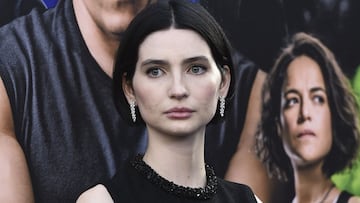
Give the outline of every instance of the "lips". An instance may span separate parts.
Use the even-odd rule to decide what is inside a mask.
[[[182,107],[175,107],[177,108],[173,108],[166,111],[165,113],[168,118],[175,119],[186,119],[192,116],[192,113],[196,111],[193,110],[188,108]]]
[[[297,138],[306,137],[306,136],[310,136],[314,137],[315,135],[316,134],[312,131],[307,129],[302,131],[297,135]]]

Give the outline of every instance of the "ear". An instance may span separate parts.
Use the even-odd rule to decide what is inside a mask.
[[[122,77],[122,89],[123,87],[124,94],[127,100],[127,101],[129,105],[132,101],[136,101],[132,85],[131,81],[127,80],[126,75],[127,77],[127,73],[124,73]]]
[[[230,69],[227,65],[223,65],[221,69],[222,73],[221,72],[222,76],[222,80],[220,86],[220,95],[224,97],[226,97],[228,93],[230,85],[231,80]]]

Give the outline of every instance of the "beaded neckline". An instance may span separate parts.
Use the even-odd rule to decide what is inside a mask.
[[[179,197],[190,199],[197,199],[204,200],[209,199],[216,193],[217,189],[218,182],[213,169],[209,165],[205,164],[207,183],[204,188],[194,188],[181,186],[169,181],[162,177],[143,161],[143,155],[137,155],[131,164],[140,174],[153,184],[160,188],[168,193],[175,195]]]

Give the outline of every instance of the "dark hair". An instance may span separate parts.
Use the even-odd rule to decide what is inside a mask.
[[[125,97],[122,87],[123,74],[126,73],[126,81],[131,85],[134,74],[138,57],[139,48],[141,44],[147,36],[156,31],[165,30],[172,28],[179,29],[189,29],[199,34],[207,43],[210,48],[212,55],[223,77],[224,71],[224,66],[229,67],[231,78],[229,90],[226,99],[226,103],[230,102],[234,89],[234,78],[233,64],[231,54],[231,47],[223,31],[216,21],[200,4],[179,0],[169,0],[171,1],[153,3],[144,8],[132,21],[129,25],[123,36],[117,55],[113,75],[113,89],[115,104],[122,117],[130,123],[133,123],[131,118],[129,105]],[[219,111],[217,111],[212,121],[220,119]],[[136,123],[143,123],[142,117],[138,114]]]
[[[324,80],[331,114],[333,142],[329,154],[326,156],[322,170],[327,177],[352,165],[353,158],[356,156],[359,144],[358,113],[358,107],[355,97],[352,92],[350,84],[348,80],[340,68],[332,52],[316,38],[304,33],[297,33],[293,37],[289,44],[282,52],[276,61],[274,66],[268,76],[263,88],[262,97],[262,111],[261,120],[258,127],[257,134],[256,149],[259,156],[265,164],[270,174],[286,181],[290,177],[292,177],[293,170],[288,157],[283,148],[282,141],[277,128],[280,124],[281,100],[281,92],[289,64],[298,57],[305,55],[317,62],[320,67]]]

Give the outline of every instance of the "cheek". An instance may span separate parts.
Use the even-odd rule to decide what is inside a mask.
[[[296,121],[294,121],[295,117],[291,111],[285,111],[287,112],[282,112],[281,121],[282,130],[282,134],[291,134],[291,133],[295,127],[296,123]]]
[[[202,106],[207,106],[207,108],[212,108],[216,110],[216,107],[219,95],[219,85],[216,83],[210,83],[202,85],[198,83],[197,85],[198,85],[196,89],[194,87],[193,96],[194,98],[201,103]]]
[[[283,116],[281,116],[281,135],[280,135],[283,141],[284,147],[286,144],[286,146],[290,144],[291,140],[291,137],[296,127],[296,120],[293,119],[295,118],[294,115],[291,113],[293,112],[283,112]]]
[[[327,117],[324,117],[323,123],[325,124],[324,127],[324,131],[327,133],[325,134],[331,135],[332,133],[332,128],[330,116],[325,116]]]
[[[329,107],[325,108],[325,109],[323,113],[323,121],[328,129],[329,130],[331,131],[332,127],[331,128],[332,124],[331,117],[331,113]]]
[[[158,103],[160,98],[164,98],[164,96],[159,94],[163,91],[159,87],[157,88],[152,85],[152,83],[146,82],[137,82],[142,80],[141,79],[139,80],[134,80],[133,87],[137,105],[138,105],[140,111],[145,110],[149,110]]]
[[[154,98],[157,98],[150,95],[154,95],[152,91],[148,91],[145,89],[135,89],[134,87],[134,91],[136,96],[136,101],[139,106],[146,105],[144,106],[149,105],[149,107],[151,103],[154,102]]]
[[[322,127],[321,131],[325,138],[324,142],[326,142],[330,150],[333,141],[332,134],[332,127],[331,114],[329,110],[326,110],[326,111],[322,113],[322,115],[321,119],[318,120],[318,124],[317,125]]]

